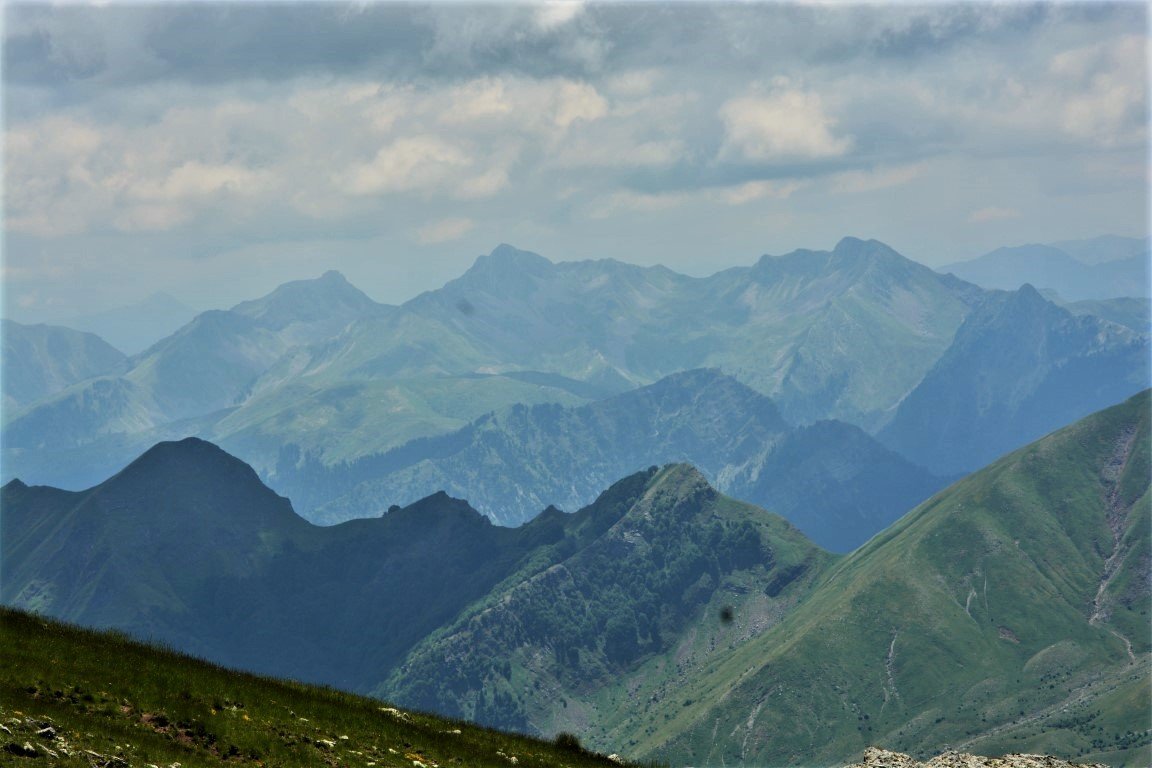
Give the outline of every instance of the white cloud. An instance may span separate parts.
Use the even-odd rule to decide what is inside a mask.
[[[433,136],[416,136],[399,139],[379,149],[371,161],[347,168],[336,184],[351,195],[372,195],[384,193],[432,189],[473,164],[468,154],[456,146]]]
[[[432,222],[420,228],[416,234],[416,241],[423,245],[436,244],[453,241],[462,237],[474,228],[475,222],[467,218],[448,218]]]
[[[746,96],[726,101],[719,110],[725,129],[725,142],[721,155],[756,161],[803,160],[838,157],[847,153],[853,146],[852,136],[834,136],[836,121],[826,114],[822,99],[818,94],[805,92],[789,86],[765,96]]]
[[[584,3],[580,0],[551,0],[540,5],[536,10],[534,17],[535,26],[542,31],[551,31],[567,24],[579,16],[584,11]]]
[[[1013,208],[1001,207],[986,207],[974,211],[968,216],[968,221],[972,223],[982,223],[1007,220],[1019,218],[1022,216],[1021,212]]]

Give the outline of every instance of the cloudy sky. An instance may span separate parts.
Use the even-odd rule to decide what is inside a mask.
[[[800,247],[829,248],[843,235],[882,239],[907,256],[935,266],[1008,245],[1115,234],[1144,237],[1148,226],[1148,37],[1143,3],[859,5],[832,3],[538,3],[530,4],[266,3],[112,4],[6,4],[4,8],[4,315],[27,321],[55,321],[167,291],[197,308],[222,307],[334,267],[377,300],[397,303],[446,281],[503,241],[558,261],[608,257],[701,275]]]

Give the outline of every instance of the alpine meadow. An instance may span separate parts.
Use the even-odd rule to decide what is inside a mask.
[[[3,201],[0,275],[0,765],[150,768],[226,766],[388,768],[1144,768],[1152,764],[1152,273],[1148,5],[1130,0],[900,3],[565,0],[60,3],[18,0],[2,6]]]

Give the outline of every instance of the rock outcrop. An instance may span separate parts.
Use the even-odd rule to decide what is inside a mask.
[[[1015,754],[998,757],[988,757],[948,751],[923,762],[901,753],[871,747],[865,750],[862,762],[856,763],[846,768],[1106,768],[1099,764],[1072,763],[1061,759],[1045,755]]]

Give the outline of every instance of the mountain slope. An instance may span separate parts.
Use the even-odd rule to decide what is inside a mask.
[[[1149,530],[1152,505],[1149,495],[1149,395],[1147,391],[1123,404],[1091,416],[1014,453],[935,496],[828,571],[815,591],[776,627],[712,665],[644,717],[608,733],[608,739],[635,740],[639,751],[699,764],[830,764],[873,743],[922,754],[945,744],[968,751],[1078,754],[1116,764],[1146,765],[1152,755],[1149,710]]]
[[[531,533],[497,528],[465,504],[438,494],[381,519],[357,521],[333,528],[316,528],[294,514],[288,501],[269,490],[248,466],[209,443],[192,438],[156,446],[110,480],[78,494],[13,481],[2,488],[3,602],[92,626],[111,626],[246,669],[356,688],[369,674],[383,675],[403,652],[501,579],[535,542]]]
[[[25,325],[8,320],[0,320],[0,334],[3,344],[1,359],[4,367],[3,386],[3,409],[10,413],[30,403],[58,392],[77,382],[112,372],[124,365],[126,358],[123,354],[96,335],[58,326],[41,325]]]
[[[511,764],[535,768],[568,768],[621,765],[621,761],[560,744],[478,728],[470,724],[384,706],[380,701],[290,682],[261,678],[208,664],[203,661],[129,641],[121,635],[83,630],[10,609],[0,609],[0,645],[5,663],[0,666],[0,714],[5,724],[4,764],[90,765],[245,765],[312,766],[337,763],[395,766],[464,764],[486,768],[506,768]]]
[[[879,435],[882,442],[940,474],[970,471],[1023,444],[1087,414],[1125,399],[1149,384],[1148,337],[1091,316],[1075,316],[1045,300],[1029,285],[1011,294],[1002,294],[971,314],[959,330],[949,350],[901,404],[893,420]]]
[[[683,659],[682,646],[729,638],[726,626],[713,618],[725,605],[770,627],[794,602],[830,558],[779,517],[723,497],[710,488],[702,475],[687,465],[671,465],[661,470],[651,469],[617,484],[566,523],[569,535],[541,553],[459,617],[419,645],[374,693],[418,707],[539,734],[575,728],[585,732],[600,713],[616,708],[600,695],[645,662],[670,666]],[[532,524],[559,524],[559,514],[551,512]]]

